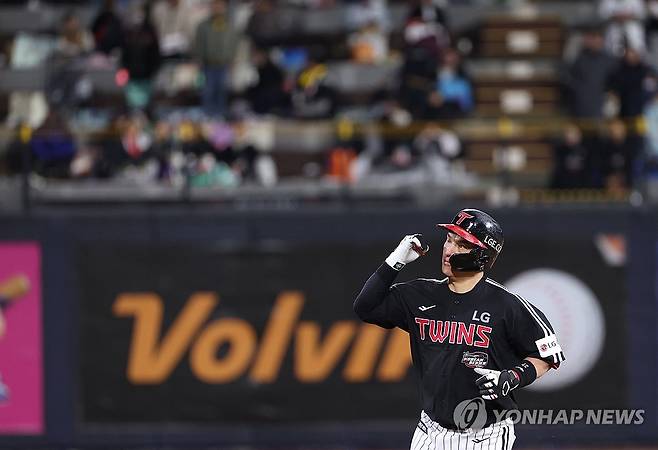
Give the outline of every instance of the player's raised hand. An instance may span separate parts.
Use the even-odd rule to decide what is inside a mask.
[[[420,256],[424,256],[429,250],[429,246],[423,239],[422,234],[406,235],[396,248],[386,259],[386,263],[391,267],[397,270],[401,270],[405,265],[415,260]]]
[[[514,370],[507,370],[499,371],[490,369],[474,368],[475,372],[481,376],[475,381],[480,391],[482,398],[486,400],[493,400],[507,395],[520,385],[520,379]]]

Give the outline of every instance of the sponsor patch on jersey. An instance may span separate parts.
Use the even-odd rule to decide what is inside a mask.
[[[550,335],[544,338],[535,341],[537,347],[539,351],[541,357],[546,357],[558,354],[562,351],[561,347],[558,342],[557,338],[554,334],[550,334]]]
[[[488,360],[488,354],[484,352],[471,352],[467,351],[463,353],[461,362],[468,368],[483,368],[487,366]]]

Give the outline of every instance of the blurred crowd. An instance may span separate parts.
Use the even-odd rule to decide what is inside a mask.
[[[27,147],[34,172],[48,178],[130,179],[145,183],[192,184],[196,186],[236,186],[249,181],[269,187],[283,175],[275,154],[274,120],[333,121],[336,138],[327,146],[320,162],[303,168],[299,174],[351,183],[384,176],[410,183],[437,180],[468,185],[474,181],[464,168],[465,145],[450,123],[478,117],[474,82],[465,62],[474,59],[468,37],[456,36],[448,21],[448,0],[418,0],[407,3],[401,27],[393,27],[392,0],[260,0],[246,1],[206,0],[102,0],[88,24],[73,9],[63,14],[56,36],[45,33],[18,33],[6,50],[6,65],[14,69],[44,67],[45,89],[11,93],[7,126],[19,131],[4,156],[4,170],[10,173],[21,172]],[[554,142],[554,167],[549,187],[627,189],[636,185],[638,178],[658,172],[658,0],[599,0],[597,20],[572,32],[565,44],[561,82],[563,89],[563,117],[574,119]],[[384,90],[346,95],[331,81],[331,67],[341,62],[364,67],[399,67]],[[302,24],[290,22],[290,16],[273,14],[279,8],[328,11],[342,6],[345,31],[328,44],[297,33]],[[112,72],[123,97],[107,98],[95,91],[86,73],[96,70]],[[39,1],[31,0],[26,7],[39,8]]]
[[[461,56],[452,46],[443,4],[420,0],[409,9],[398,50],[391,49],[391,16],[386,0],[276,2],[271,0],[228,2],[224,0],[104,0],[87,28],[73,11],[64,14],[57,37],[20,33],[15,39],[8,59],[12,68],[46,67],[45,90],[11,93],[8,122],[11,127],[31,127],[29,146],[35,172],[43,176],[63,178],[80,177],[107,178],[124,177],[161,182],[181,182],[180,172],[211,185],[236,185],[246,179],[270,185],[278,179],[276,165],[269,152],[273,145],[252,145],[236,139],[245,123],[263,123],[274,119],[333,120],[339,110],[357,105],[360,120],[405,129],[412,121],[466,117],[475,107],[470,81],[461,64]],[[429,151],[426,144],[427,130],[393,139],[383,138],[372,126],[367,137],[362,133],[348,139],[337,138],[320,165],[301,172],[348,182],[363,178],[381,169],[382,173],[416,168]],[[328,64],[339,60],[367,66],[383,65],[403,59],[399,86],[374,93],[365,101],[344,100],[329,81]],[[338,44],[315,45],[295,37],[295,24],[280,23],[272,13],[277,8],[325,9],[343,5],[347,31]],[[115,82],[123,88],[121,103],[104,104],[84,74],[88,70],[116,68]],[[7,167],[11,173],[20,170],[26,133],[18,134],[7,152]],[[453,136],[446,161],[454,161],[462,149],[454,133],[431,126],[432,133]],[[100,131],[82,140],[73,130],[79,129]]]
[[[552,188],[605,188],[616,191],[633,188],[643,177],[654,176],[658,154],[654,149],[658,144],[655,140],[656,116],[658,105],[658,42],[656,34],[658,21],[658,2],[654,0],[601,0],[598,5],[599,19],[580,30],[565,47],[565,58],[562,80],[567,113],[577,120],[565,128],[562,138],[555,144],[554,157],[555,164],[551,184]]]

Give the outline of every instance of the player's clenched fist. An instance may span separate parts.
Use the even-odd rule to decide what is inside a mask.
[[[506,370],[500,371],[488,369],[474,368],[475,372],[481,376],[475,380],[483,399],[488,400],[493,400],[508,395],[509,393],[520,385],[520,379],[514,370]]]
[[[391,267],[397,270],[401,270],[405,265],[415,260],[420,256],[425,255],[429,250],[429,245],[422,239],[422,234],[406,235],[400,242],[396,249],[386,258],[385,262]]]
[[[512,369],[499,371],[490,369],[474,368],[475,372],[481,376],[475,380],[480,392],[481,397],[486,400],[493,400],[500,397],[507,396],[512,390],[529,385],[537,378],[537,372],[535,367],[529,360],[523,360],[521,363]]]

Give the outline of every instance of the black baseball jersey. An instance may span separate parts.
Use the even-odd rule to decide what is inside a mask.
[[[413,365],[419,380],[421,406],[431,419],[447,428],[456,429],[453,414],[456,406],[464,400],[479,397],[474,367],[501,370],[514,368],[526,357],[534,357],[545,361],[555,368],[565,359],[552,327],[543,313],[523,298],[509,291],[502,285],[484,276],[471,291],[461,294],[452,292],[448,286],[448,280],[422,279],[391,285],[398,272],[384,263],[370,278],[355,301],[354,309],[362,320],[387,328],[399,327],[409,333]],[[517,408],[513,393],[508,396],[485,402],[488,414],[487,424],[494,422],[493,410],[508,410]]]

